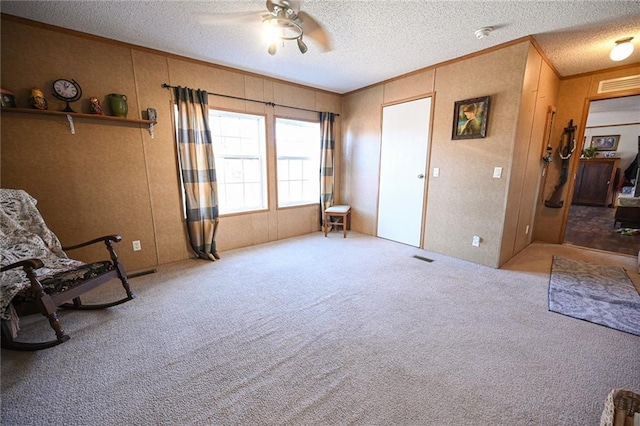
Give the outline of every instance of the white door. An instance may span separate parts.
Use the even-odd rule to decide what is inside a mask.
[[[424,197],[430,121],[431,98],[425,98],[412,101],[383,107],[381,154],[378,218],[378,236],[387,239],[418,247],[420,246],[424,205]]]

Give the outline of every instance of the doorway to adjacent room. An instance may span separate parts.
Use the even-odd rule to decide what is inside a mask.
[[[578,142],[578,153],[592,145],[592,140],[604,136],[616,136],[616,145],[610,150],[599,150],[595,159],[599,164],[582,158],[576,172],[576,179],[569,180],[574,186],[572,204],[569,209],[564,239],[564,243],[573,245],[626,254],[637,255],[640,248],[640,235],[621,232],[620,226],[615,221],[616,200],[621,188],[620,184],[625,170],[635,159],[638,152],[638,137],[640,133],[640,95],[625,97],[591,101],[586,122],[583,141]],[[583,185],[588,193],[580,194],[580,174],[589,173],[588,168],[593,169],[594,173],[587,185]],[[606,163],[615,168],[612,172],[603,172]]]

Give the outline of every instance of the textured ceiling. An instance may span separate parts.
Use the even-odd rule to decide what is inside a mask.
[[[529,35],[533,36],[562,77],[633,63],[640,62],[640,1],[610,0],[588,1],[428,1],[374,0],[362,1],[302,0],[299,7],[324,26],[331,36],[333,50],[324,53],[315,42],[307,39],[309,51],[302,56],[294,41],[279,47],[275,56],[270,56],[261,39],[260,18],[245,22],[206,24],[202,20],[217,14],[267,11],[264,0],[225,1],[0,1],[0,11],[4,13],[252,72],[339,93],[344,93],[423,68]],[[607,57],[616,39],[634,36],[635,51],[631,58],[615,63]],[[495,29],[488,37],[477,39],[473,31],[489,25]]]

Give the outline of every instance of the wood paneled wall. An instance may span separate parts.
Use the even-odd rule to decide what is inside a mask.
[[[129,118],[142,118],[142,112],[151,106],[159,112],[153,140],[144,125],[76,118],[75,123],[76,134],[71,135],[66,117],[26,114],[2,114],[1,147],[2,152],[0,183],[4,188],[24,188],[39,201],[38,205],[49,226],[65,244],[71,244],[104,234],[120,233],[124,240],[117,248],[129,270],[136,270],[191,257],[183,223],[172,115],[172,92],[161,87],[163,83],[199,88],[212,92],[322,111],[341,112],[340,95],[142,48],[30,22],[2,15],[2,87],[15,91],[18,106],[27,107],[30,89],[37,86],[44,91],[51,110],[63,110],[64,104],[50,95],[52,82],[58,78],[73,78],[81,84],[84,98],[72,105],[77,112],[88,112],[88,97],[97,95],[108,113],[105,97],[110,93],[120,93],[128,96]],[[276,209],[275,152],[272,124],[276,116],[317,120],[317,114],[283,107],[272,107],[257,103],[210,96],[210,107],[261,114],[267,117],[267,150],[269,166],[269,208],[265,211],[221,217],[217,246],[224,257],[224,250],[286,238],[320,230],[318,206]],[[90,260],[102,254],[98,249],[72,253],[81,260]],[[132,240],[141,240],[142,251],[133,252]],[[338,150],[340,146],[340,118],[336,124]]]

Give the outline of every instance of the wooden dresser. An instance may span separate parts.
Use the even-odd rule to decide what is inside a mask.
[[[618,170],[618,164],[619,158],[596,158],[592,159],[580,159],[579,167],[576,174],[574,191],[572,204],[604,206],[608,206],[613,205],[613,197],[616,173]]]

